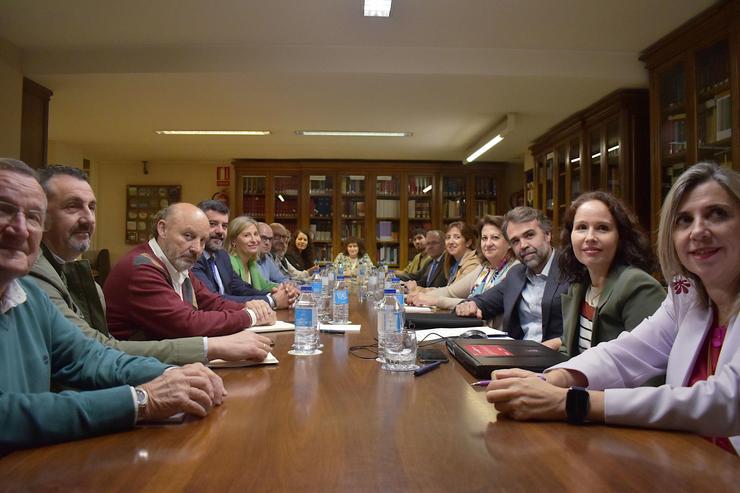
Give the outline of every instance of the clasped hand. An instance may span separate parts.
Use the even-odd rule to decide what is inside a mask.
[[[205,417],[212,408],[221,404],[227,393],[220,377],[200,363],[193,363],[182,367],[172,368],[153,380],[140,386],[148,393],[149,400],[146,407],[139,415],[139,420],[161,420],[178,413],[183,412],[200,417]]]
[[[486,397],[489,402],[493,403],[498,411],[517,420],[564,420],[566,416],[565,400],[566,402],[567,389],[555,386],[541,379],[538,374],[522,369],[495,370],[492,374],[492,380],[487,389]]]

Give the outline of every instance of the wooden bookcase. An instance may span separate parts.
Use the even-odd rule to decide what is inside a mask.
[[[281,160],[235,160],[234,215],[247,214],[267,223],[280,222],[292,232],[299,227],[308,231],[312,236],[315,258],[331,261],[341,249],[342,239],[351,236],[362,237],[369,254],[376,264],[381,259],[392,266],[404,266],[413,255],[412,238],[417,230],[441,229],[452,220],[463,220],[475,226],[481,213],[505,213],[506,191],[500,190],[505,170],[504,165],[485,163],[466,167],[457,162],[316,161]]]
[[[740,100],[740,0],[728,0],[716,4],[645,49],[640,58],[645,64],[650,76],[650,96],[652,199],[653,226],[657,226],[661,205],[666,194],[675,180],[687,167],[700,161],[714,161],[724,166],[737,168],[740,157],[740,112],[737,105]]]
[[[650,227],[650,213],[649,190],[650,171],[649,164],[648,91],[641,89],[627,89],[613,92],[587,108],[572,115],[535,140],[530,149],[534,157],[535,165],[531,173],[525,176],[525,187],[532,192],[525,197],[526,203],[545,212],[553,222],[553,240],[557,241],[567,205],[583,192],[594,190],[606,190],[623,199],[635,210],[646,230]]]

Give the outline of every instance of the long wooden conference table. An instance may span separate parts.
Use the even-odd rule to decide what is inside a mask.
[[[287,354],[293,339],[293,332],[272,333],[279,365],[219,370],[230,396],[205,419],[188,418],[184,423],[143,427],[113,435],[11,453],[0,460],[0,490],[17,491],[246,491],[625,491],[740,491],[740,460],[692,434],[589,425],[573,426],[563,423],[521,423],[500,417],[486,400],[484,391],[468,385],[475,379],[454,360],[423,376],[383,371],[375,361],[357,358],[349,353],[349,346],[372,343],[376,330],[375,314],[368,303],[360,303],[353,297],[349,318],[363,327],[359,334],[322,334],[323,355],[296,358]]]

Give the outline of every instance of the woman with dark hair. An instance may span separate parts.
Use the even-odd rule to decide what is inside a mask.
[[[468,297],[479,294],[496,285],[503,280],[511,267],[518,263],[514,257],[510,247],[502,232],[503,217],[487,215],[479,221],[478,232],[480,239],[480,243],[476,253],[481,265],[448,286],[437,288],[432,288],[412,294],[407,297],[409,304],[429,306],[436,306],[440,308],[451,309]]]
[[[368,269],[373,267],[372,261],[366,252],[363,240],[355,237],[350,237],[343,240],[343,251],[336,256],[334,263],[336,267],[344,272],[345,276],[356,276],[360,265],[364,264]]]
[[[294,232],[293,239],[289,245],[285,255],[286,260],[298,271],[311,271],[314,267],[313,249],[310,237],[307,233],[299,229]]]
[[[740,450],[740,254],[740,244],[737,239],[740,228],[740,174],[712,163],[700,163],[685,171],[673,184],[662,205],[657,249],[664,278],[670,282],[669,293],[657,311],[630,332],[623,332],[617,339],[600,344],[567,361],[547,370],[543,377],[521,369],[495,370],[486,398],[495,404],[498,411],[520,420],[567,420],[574,424],[590,421],[619,425],[687,431],[699,434],[734,455]],[[665,374],[666,384],[658,387],[643,386],[649,379]]]
[[[558,259],[562,277],[571,281],[568,293],[562,295],[563,330],[561,352],[572,357],[595,345],[616,338],[622,331],[629,331],[658,309],[666,294],[660,284],[648,273],[656,266],[648,239],[641,229],[635,215],[620,200],[605,192],[595,191],[580,195],[567,209],[560,239],[561,246]]]
[[[448,286],[452,284],[480,266],[480,261],[475,252],[477,245],[477,231],[469,225],[461,221],[457,221],[449,224],[446,231],[445,238],[445,255],[443,268],[447,281]],[[405,286],[409,293],[423,292],[433,288],[422,288],[418,287],[415,281],[406,281]]]

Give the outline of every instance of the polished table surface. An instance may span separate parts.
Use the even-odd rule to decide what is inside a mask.
[[[190,418],[183,424],[142,427],[123,433],[13,453],[0,460],[0,490],[193,491],[282,491],[300,489],[307,491],[606,491],[734,491],[740,488],[740,460],[691,434],[590,425],[578,427],[560,423],[519,423],[500,417],[486,400],[484,391],[468,385],[475,379],[454,361],[423,376],[382,371],[375,361],[356,358],[347,352],[351,345],[372,343],[376,328],[374,311],[353,299],[349,318],[363,325],[361,334],[322,335],[323,355],[296,358],[287,354],[294,334],[288,332],[272,334],[279,365],[218,370],[230,394],[225,403],[203,419]]]

